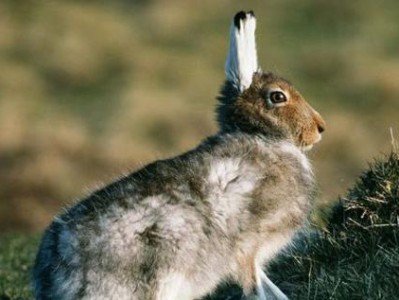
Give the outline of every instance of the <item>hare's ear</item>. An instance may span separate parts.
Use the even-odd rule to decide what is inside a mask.
[[[254,72],[258,71],[258,64],[255,37],[256,21],[253,11],[246,13],[242,11],[236,14],[232,23],[230,31],[230,44],[225,66],[225,71],[227,80],[233,83],[241,92],[248,88],[251,84]]]

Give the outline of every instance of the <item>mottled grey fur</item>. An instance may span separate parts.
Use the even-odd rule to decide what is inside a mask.
[[[278,251],[291,241],[292,237],[305,223],[310,210],[314,183],[311,169],[294,136],[286,126],[276,134],[263,130],[265,125],[275,121],[268,120],[265,114],[249,116],[251,127],[242,126],[238,119],[230,116],[241,106],[234,107],[235,100],[246,95],[238,92],[236,83],[227,81],[222,91],[218,112],[221,129],[219,133],[206,139],[194,150],[170,159],[157,161],[94,192],[56,218],[45,232],[37,257],[33,275],[34,291],[36,299],[194,299],[210,293],[222,280],[231,279],[238,281],[248,296],[257,285],[256,268],[273,258]],[[277,84],[281,79],[271,74],[264,77]],[[255,89],[247,96],[260,98]]]

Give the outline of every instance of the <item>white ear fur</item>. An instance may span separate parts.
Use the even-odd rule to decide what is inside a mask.
[[[239,12],[235,16],[230,29],[230,45],[225,65],[225,71],[227,79],[238,87],[241,92],[248,88],[251,85],[254,72],[258,71],[257,52],[255,38],[256,20],[253,12],[243,13],[245,12]]]

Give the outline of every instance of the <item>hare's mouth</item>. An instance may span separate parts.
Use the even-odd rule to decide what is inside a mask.
[[[315,144],[321,141],[322,137],[323,136],[319,133],[318,132],[317,138],[310,144],[302,144],[300,147],[300,149],[305,152],[306,152],[312,149],[314,145]]]
[[[312,149],[314,144],[309,144],[311,145],[304,145],[299,148],[304,152],[306,152]]]

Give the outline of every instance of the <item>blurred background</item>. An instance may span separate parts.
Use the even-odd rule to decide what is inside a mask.
[[[391,149],[390,127],[398,135],[399,127],[399,2],[395,0],[363,0],[341,1],[317,0],[267,0],[262,1],[214,0],[191,1],[175,0],[29,1],[1,0],[0,5],[0,231],[41,231],[62,207],[72,203],[89,191],[155,159],[171,156],[194,147],[204,138],[217,130],[214,120],[215,98],[224,79],[224,62],[227,49],[230,20],[236,11],[254,9],[258,18],[258,51],[263,69],[274,71],[293,82],[301,93],[325,118],[328,126],[323,140],[310,154],[318,179],[320,191],[318,203],[323,205],[343,194],[372,159]]]

